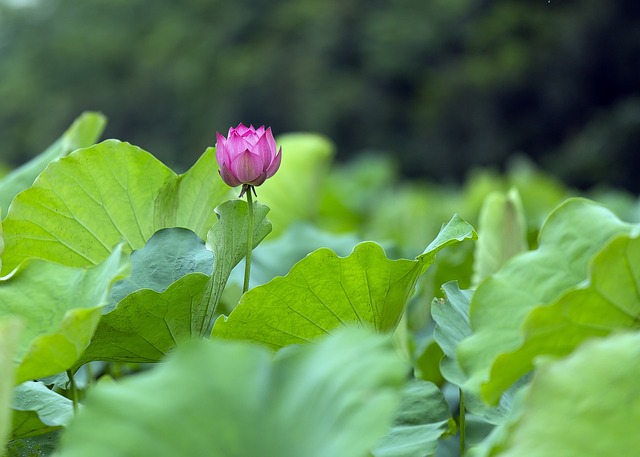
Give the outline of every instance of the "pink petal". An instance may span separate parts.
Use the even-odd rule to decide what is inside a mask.
[[[265,180],[267,179],[266,172],[264,172],[260,174],[260,176],[251,182],[247,183],[255,186],[259,186],[264,183]]]
[[[230,158],[227,149],[226,144],[226,140],[224,136],[217,132],[216,133],[216,159],[220,168],[225,163],[230,163]]]
[[[261,174],[263,174],[264,170],[261,157],[252,153],[248,150],[246,150],[233,159],[229,167],[234,176],[242,183],[250,183],[259,178]]]
[[[236,187],[240,185],[241,183],[232,173],[226,164],[222,164],[219,173],[221,177],[226,184],[231,187]]]
[[[269,144],[270,148],[274,153],[274,155],[277,148],[276,143],[274,138],[270,127],[266,130],[265,135]]]
[[[260,156],[262,160],[262,169],[265,170],[269,167],[275,156],[275,148],[271,149],[266,135],[263,135],[259,140],[253,147],[252,152]]]
[[[265,130],[264,126],[261,126],[256,130],[256,134],[260,137],[264,134]]]
[[[237,127],[233,128],[230,128],[229,133],[230,136],[232,132],[235,132],[242,136],[249,130],[243,123],[239,123]]]
[[[251,149],[252,145],[251,143],[247,141],[241,136],[237,132],[233,132],[229,137],[226,142],[226,149],[228,152],[229,162],[233,161],[236,157],[248,149]]]
[[[281,162],[282,151],[281,148],[280,148],[278,153],[266,171],[266,178],[269,178],[273,176],[278,170],[280,166]]]

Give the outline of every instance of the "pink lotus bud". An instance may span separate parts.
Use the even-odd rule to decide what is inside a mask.
[[[230,128],[227,139],[216,131],[217,142],[216,147],[216,159],[220,168],[220,175],[225,183],[232,187],[243,185],[242,195],[249,187],[260,186],[267,179],[273,176],[279,168],[281,161],[281,148],[278,150],[270,128],[265,129],[263,125],[256,130],[253,126],[247,127],[241,123],[235,128]]]

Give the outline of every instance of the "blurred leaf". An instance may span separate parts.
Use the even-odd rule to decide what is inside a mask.
[[[616,335],[603,339],[594,339],[587,342],[565,359],[557,361],[546,360],[540,364],[530,388],[524,391],[508,422],[497,430],[481,447],[475,450],[472,456],[527,457],[567,456],[595,457],[634,454],[640,447],[640,436],[637,432],[637,425],[640,420],[640,386],[638,382],[640,353],[640,332]]]
[[[101,318],[94,336],[77,365],[96,360],[126,362],[156,362],[164,358],[169,351],[187,340],[200,337],[211,328],[214,309],[210,307],[206,293],[212,293],[219,298],[230,271],[246,252],[246,229],[247,203],[240,200],[231,200],[224,203],[215,209],[221,219],[210,231],[208,238],[208,248],[214,251],[214,256],[194,234],[184,229],[166,229],[156,233],[142,250],[132,252],[133,281],[125,280],[115,286],[112,296],[127,295],[113,309]],[[255,202],[254,246],[258,245],[270,230],[270,225],[266,217],[269,208]],[[209,277],[212,262],[214,266],[213,274]]]
[[[640,287],[640,238],[636,237],[619,236],[604,247],[591,261],[587,280],[570,289],[555,301],[544,307],[538,307],[531,311],[525,320],[522,328],[523,340],[518,348],[498,356],[494,362],[492,370],[500,375],[492,377],[483,386],[483,391],[492,396],[496,395],[512,382],[533,368],[533,360],[540,355],[563,356],[571,352],[584,341],[594,337],[607,335],[617,330],[640,329],[640,298],[638,294]]]
[[[13,198],[21,191],[31,186],[36,178],[50,162],[65,156],[74,150],[91,146],[98,140],[102,133],[107,121],[103,114],[92,112],[85,112],[75,120],[62,136],[45,151],[28,162],[0,179],[0,208],[6,213]]]
[[[17,386],[14,390],[13,400],[11,404],[13,411],[11,439],[25,438],[51,432],[67,425],[73,417],[73,406],[72,401],[49,389],[42,382],[26,382]]]
[[[60,431],[56,429],[56,431],[49,433],[32,437],[14,440],[7,445],[8,457],[47,457],[54,454],[58,442],[58,438]]]
[[[382,333],[394,330],[403,314],[406,303],[413,293],[417,279],[435,260],[436,253],[448,245],[476,237],[473,228],[456,215],[452,219],[423,253],[414,260],[389,260],[380,246],[372,242],[365,242],[357,245],[348,257],[339,257],[329,249],[319,249],[296,264],[285,277],[277,277],[267,284],[249,290],[228,317],[222,316],[216,320],[212,335],[217,337],[258,341],[275,348],[309,341],[338,327],[352,323],[373,327]]]
[[[95,265],[108,256],[113,247],[124,239],[126,251],[142,248],[147,240],[159,229],[181,225],[190,229],[203,239],[215,220],[214,207],[224,199],[228,189],[220,179],[212,179],[215,172],[215,158],[212,148],[184,175],[178,176],[148,153],[136,147],[113,140],[108,140],[95,146],[75,152],[51,164],[36,180],[33,186],[18,196],[5,220],[5,249],[3,271],[9,271],[25,258],[36,257],[55,261],[70,266],[82,266]]]
[[[181,348],[165,363],[148,372],[115,384],[101,384],[89,393],[86,405],[69,427],[61,442],[60,457],[95,456],[153,455],[157,457],[183,455],[219,455],[280,457],[361,456],[381,438],[390,425],[392,415],[398,403],[407,367],[396,356],[388,339],[355,329],[347,329],[312,345],[290,348],[273,359],[268,351],[261,347],[242,342],[202,341]]]
[[[523,207],[518,191],[514,188],[505,194],[493,193],[486,197],[480,212],[478,227],[479,238],[475,246],[473,284],[477,285],[486,277],[498,271],[506,261],[515,255],[527,250],[527,229]]]
[[[502,269],[484,281],[475,292],[471,303],[470,318],[473,334],[461,342],[458,349],[458,360],[469,377],[465,385],[465,389],[479,394],[482,386],[493,378],[499,379],[503,374],[491,370],[497,357],[520,346],[523,342],[522,325],[530,312],[537,307],[548,305],[569,289],[583,281],[587,276],[589,262],[608,240],[619,234],[629,233],[637,229],[630,225],[623,223],[604,207],[584,199],[569,199],[550,214],[541,230],[538,249],[518,255],[505,264]],[[482,397],[495,404],[503,390],[490,390],[482,387]]]
[[[4,241],[3,237],[2,220],[2,210],[0,207],[0,272],[2,269],[2,257],[4,250]]]
[[[372,453],[375,457],[424,457],[433,455],[436,449],[438,440],[443,434],[454,432],[455,424],[451,416],[448,405],[437,386],[428,382],[415,380],[405,387],[400,405],[394,418],[394,424],[389,433],[377,444]]]
[[[416,378],[431,382],[437,385],[442,385],[444,378],[441,372],[440,365],[440,361],[444,355],[443,351],[437,343],[431,338],[425,345],[423,350],[418,353],[416,358],[412,363]]]
[[[334,146],[327,138],[318,135],[297,133],[278,136],[277,141],[278,146],[282,148],[282,163],[277,173],[258,189],[258,199],[271,208],[270,218],[273,223],[273,237],[282,234],[289,225],[296,221],[309,221],[314,219],[318,214],[322,186],[334,154]]]
[[[4,455],[5,448],[5,444],[11,431],[11,412],[10,407],[14,384],[14,363],[13,358],[16,352],[22,324],[19,319],[13,317],[3,318],[0,318],[0,373],[3,373],[0,377],[0,456]]]
[[[127,270],[128,263],[119,246],[104,262],[92,268],[77,268],[64,266],[41,260],[31,260],[23,263],[9,275],[0,279],[0,318],[7,316],[18,316],[24,323],[14,360],[17,362],[16,383],[51,375],[70,369],[89,343],[98,323],[112,283],[123,276]]]

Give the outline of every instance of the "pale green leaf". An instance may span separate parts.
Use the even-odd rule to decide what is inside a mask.
[[[532,369],[535,357],[542,355],[562,356],[568,354],[584,341],[593,337],[604,336],[614,331],[640,328],[640,298],[637,293],[640,289],[640,237],[619,236],[604,247],[591,262],[589,279],[578,286],[571,289],[550,305],[534,309],[526,318],[523,328],[524,341],[518,349],[500,355],[494,362],[493,371],[500,376],[492,376],[488,382],[483,385],[483,391],[492,396],[496,395],[521,376]]]
[[[438,440],[443,434],[452,433],[455,427],[448,405],[437,386],[429,382],[415,380],[405,387],[400,405],[394,417],[394,424],[388,435],[379,442],[372,452],[375,457],[424,457],[433,455],[436,449]]]
[[[215,220],[214,209],[224,198],[228,189],[215,175],[215,157],[212,149],[207,150],[198,162],[184,175],[179,176],[142,149],[114,140],[108,140],[95,146],[75,152],[51,164],[36,180],[34,185],[16,197],[5,220],[5,247],[3,271],[9,271],[25,258],[38,257],[71,266],[95,265],[108,256],[113,246],[124,240],[126,252],[141,248],[158,229],[184,225],[203,239]]]
[[[483,446],[476,450],[475,456],[520,457],[591,457],[635,455],[640,446],[640,435],[636,429],[640,419],[640,334],[636,332],[588,341],[567,358],[559,361],[546,360],[540,365],[530,386],[523,394],[509,421],[492,435]]]
[[[389,332],[395,329],[414,290],[417,279],[433,262],[438,251],[446,246],[474,236],[473,228],[456,216],[444,227],[434,242],[415,260],[389,260],[378,243],[366,242],[357,245],[348,257],[340,257],[328,249],[319,249],[296,264],[285,277],[277,277],[268,283],[248,291],[228,317],[221,316],[215,323],[212,335],[217,337],[258,341],[275,348],[310,341],[341,326],[354,323],[371,327],[381,332]]]
[[[530,312],[537,307],[548,305],[568,290],[586,279],[589,262],[605,243],[617,235],[633,232],[637,227],[624,223],[604,207],[584,199],[569,199],[550,214],[540,232],[538,249],[518,255],[506,263],[503,268],[480,284],[471,301],[470,318],[473,335],[461,342],[458,349],[458,359],[463,369],[469,376],[465,388],[479,395],[482,385],[494,377],[501,377],[500,373],[491,371],[496,358],[519,347],[523,343],[522,325]],[[494,404],[499,398],[502,391],[483,392],[483,398]]]
[[[20,320],[14,317],[0,318],[0,372],[2,375],[0,377],[0,456],[4,455],[5,449],[5,444],[11,430],[11,412],[10,405],[13,392],[14,382],[14,363],[13,358],[17,349],[18,342],[22,324]]]
[[[479,239],[475,245],[474,262],[473,284],[477,285],[486,277],[498,271],[506,261],[515,255],[527,250],[527,226],[523,207],[518,191],[514,188],[506,193],[493,192],[486,197],[480,212],[478,226]]]
[[[0,318],[18,316],[24,323],[14,360],[17,362],[16,383],[52,375],[70,369],[88,345],[98,323],[112,283],[124,276],[128,266],[126,257],[119,246],[104,262],[93,268],[74,268],[39,260],[26,261],[9,275],[0,279]]]
[[[187,455],[290,457],[362,456],[386,433],[398,403],[407,368],[394,352],[389,339],[356,329],[348,329],[312,345],[289,348],[274,359],[266,348],[244,342],[202,341],[180,348],[163,364],[146,373],[126,379],[119,383],[98,385],[89,395],[86,404],[61,439],[60,457],[152,455],[157,457]]]
[[[106,119],[102,114],[93,112],[85,112],[75,120],[65,133],[46,150],[31,160],[0,179],[0,208],[6,214],[12,200],[18,193],[32,185],[37,176],[42,172],[49,163],[64,156],[77,149],[91,146],[98,140],[103,131],[106,124]]]
[[[317,134],[298,133],[278,136],[277,141],[278,146],[282,148],[282,163],[276,174],[257,189],[258,199],[272,209],[270,215],[274,228],[273,238],[279,235],[293,222],[313,220],[319,211],[320,199],[322,187],[327,175],[331,161],[335,153],[334,146],[329,140]]]
[[[49,389],[42,382],[26,382],[15,387],[11,405],[13,410],[11,439],[19,439],[51,432],[67,425],[73,416],[73,406],[72,401]]]

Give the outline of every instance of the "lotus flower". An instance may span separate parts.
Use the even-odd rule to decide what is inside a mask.
[[[253,126],[247,127],[241,123],[235,128],[230,128],[227,139],[216,131],[217,142],[216,147],[216,159],[220,168],[220,175],[225,183],[231,187],[236,187],[242,184],[243,188],[240,197],[250,188],[263,184],[265,180],[273,176],[279,168],[281,161],[281,148],[277,151],[277,146],[270,128],[265,129],[263,125],[256,130]]]

